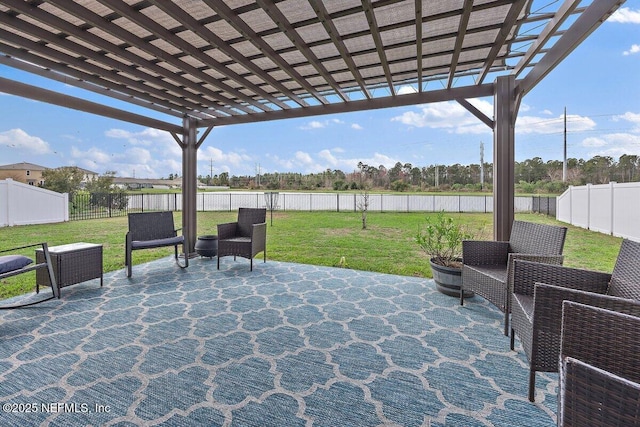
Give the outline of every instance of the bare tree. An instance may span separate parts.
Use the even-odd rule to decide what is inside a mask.
[[[365,186],[359,196],[359,200],[357,204],[358,210],[360,211],[362,219],[362,229],[367,229],[367,213],[369,205],[369,199],[370,195],[367,187]]]

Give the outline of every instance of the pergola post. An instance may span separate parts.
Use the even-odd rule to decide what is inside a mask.
[[[509,240],[511,228],[514,220],[514,198],[515,190],[514,186],[515,172],[515,121],[517,116],[515,80],[515,76],[501,76],[496,79],[494,98],[493,180],[493,205],[494,239],[501,241]]]
[[[192,117],[185,117],[183,120],[183,140],[181,145],[182,151],[182,232],[186,239],[184,251],[186,256],[190,256],[195,253],[195,245],[197,238],[197,216],[196,205],[197,183],[197,150],[198,152],[196,119]]]

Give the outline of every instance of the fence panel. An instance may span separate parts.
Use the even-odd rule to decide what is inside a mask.
[[[72,201],[73,211],[72,219],[102,218],[125,215],[129,212],[152,211],[180,211],[182,207],[182,193],[135,193],[123,196],[124,200],[116,199],[117,195],[78,194]],[[485,195],[438,195],[369,193],[368,211],[373,212],[481,212],[488,213],[493,211],[493,197]],[[356,212],[360,210],[364,194],[356,193],[294,193],[278,192],[276,211],[331,211]],[[241,207],[266,207],[265,192],[202,192],[196,194],[196,211],[234,211]],[[531,197],[515,197],[515,212],[532,211],[533,202]]]
[[[607,184],[602,185],[592,185],[590,189],[590,193],[588,197],[588,228],[592,230],[607,234],[613,233],[611,209],[613,201],[612,199],[613,193],[611,186]]]
[[[551,197],[534,196],[532,199],[532,211],[538,213],[542,213],[551,216],[556,216],[556,197]]]
[[[616,184],[612,190],[614,195],[613,198],[612,219],[614,235],[638,241],[640,241],[640,222],[638,219],[638,212],[640,212],[640,183]]]
[[[317,211],[337,211],[338,209],[337,198],[335,194],[325,193],[320,193],[312,195],[312,198],[310,194],[310,210]]]
[[[69,221],[69,203],[68,194],[63,194],[15,181],[11,179],[0,180],[0,227],[33,224],[42,224]]]
[[[640,241],[640,228],[637,213],[640,209],[640,182],[622,184],[614,183],[598,185],[587,184],[586,186],[575,187],[573,186],[568,189],[558,198],[556,218],[561,221],[592,230],[637,241]]]

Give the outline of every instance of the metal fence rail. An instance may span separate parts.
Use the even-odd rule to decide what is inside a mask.
[[[106,194],[77,194],[70,203],[70,220],[76,220],[124,216],[131,212],[154,211],[182,211],[182,193]],[[436,195],[369,193],[368,212],[473,212],[488,213],[493,211],[493,195]],[[289,193],[281,192],[277,194],[275,211],[318,211],[355,212],[359,210],[363,194],[351,193]],[[235,211],[240,207],[269,208],[268,204],[275,199],[267,197],[277,193],[251,192],[203,192],[196,195],[196,210],[201,211]],[[514,202],[515,212],[539,212],[555,216],[555,197],[516,197]]]

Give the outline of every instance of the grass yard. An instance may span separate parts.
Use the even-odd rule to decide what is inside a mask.
[[[267,261],[274,260],[328,266],[338,266],[375,272],[422,277],[432,277],[426,256],[415,242],[414,237],[430,213],[368,213],[367,229],[362,230],[361,214],[354,212],[274,212],[272,227],[269,212],[267,216]],[[52,246],[81,241],[104,244],[104,272],[124,269],[124,241],[128,226],[126,217],[76,221],[64,223],[1,228],[2,238],[0,250],[45,241]],[[621,239],[569,226],[565,248],[565,266],[612,272]],[[492,214],[452,213],[453,218],[464,223],[479,239],[490,240],[492,236]],[[35,285],[34,272],[3,280],[0,289],[0,299],[34,291]],[[198,212],[198,235],[216,234],[216,224],[235,220],[237,212]],[[137,264],[172,255],[173,247],[133,251],[134,276]],[[515,219],[550,224],[563,224],[552,218],[537,214],[517,214]],[[181,225],[181,213],[174,213],[176,227]],[[24,255],[34,256],[32,251]],[[240,258],[238,262],[247,262]]]

